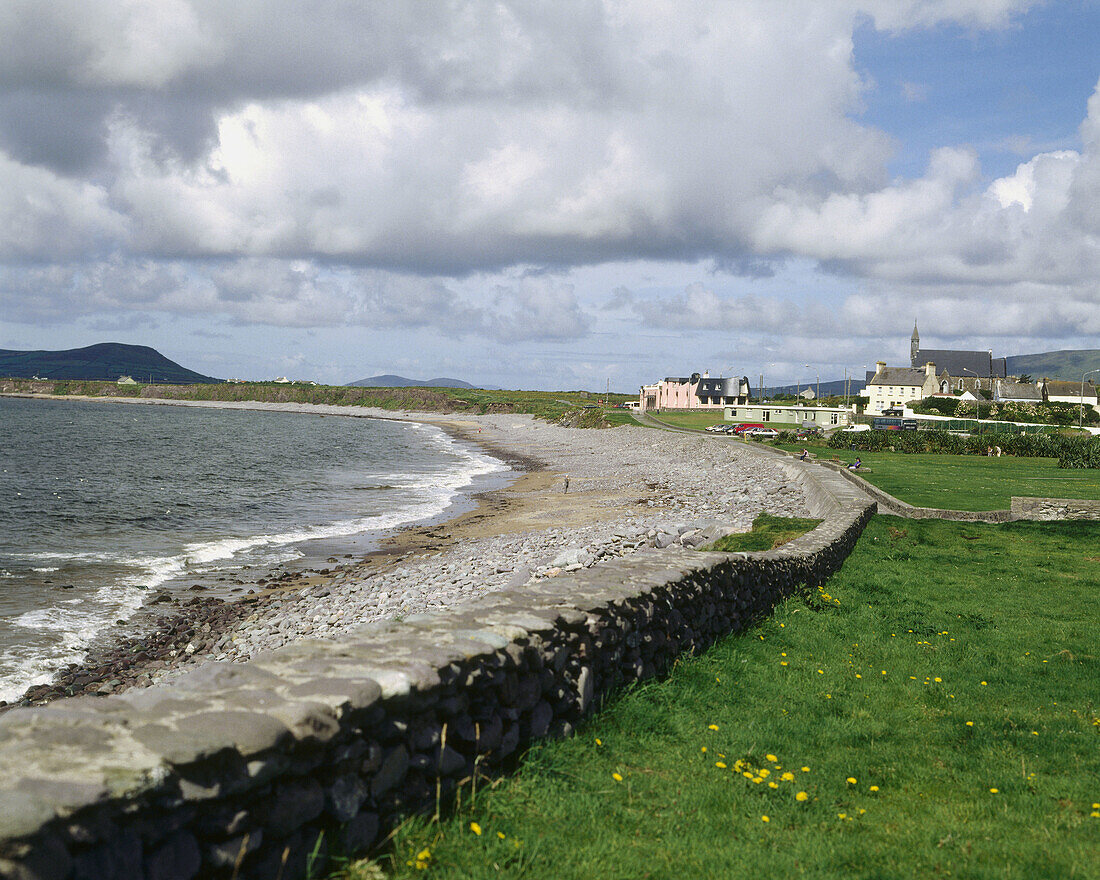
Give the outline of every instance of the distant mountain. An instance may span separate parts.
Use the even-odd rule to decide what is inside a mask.
[[[139,383],[182,384],[210,384],[224,381],[191,371],[168,359],[151,347],[114,343],[102,343],[83,348],[58,351],[21,351],[0,349],[0,376],[7,378],[31,378],[35,376],[55,380],[116,380],[122,376],[129,376]]]
[[[1030,375],[1033,380],[1044,378],[1081,381],[1082,375],[1089,371],[1100,369],[1100,350],[1063,350],[1058,351],[1007,357],[1007,366],[1009,375]]]
[[[848,393],[853,396],[858,394],[865,384],[865,379],[854,377],[847,381],[839,380],[821,381],[820,386],[821,397],[827,397],[832,395],[843,396],[847,387]],[[804,391],[808,386],[817,394],[818,384],[815,380],[808,383],[804,382],[800,385],[770,386],[766,388],[768,396],[784,394],[796,394],[800,391]],[[754,392],[759,393],[759,389],[754,389]]]
[[[346,384],[350,386],[363,387],[438,387],[461,388],[473,388],[478,387],[464,381],[450,378],[438,378],[427,380],[417,380],[390,374],[385,374],[354,381]]]

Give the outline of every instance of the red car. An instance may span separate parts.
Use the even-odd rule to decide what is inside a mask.
[[[733,432],[735,434],[740,435],[749,430],[768,427],[762,423],[742,423],[734,427]]]

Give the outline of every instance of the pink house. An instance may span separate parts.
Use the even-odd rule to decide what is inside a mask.
[[[743,405],[748,403],[751,393],[747,377],[713,378],[706,372],[701,375],[697,372],[686,378],[668,377],[654,384],[641,386],[639,398],[639,407],[641,411],[672,409],[720,409],[726,405]]]

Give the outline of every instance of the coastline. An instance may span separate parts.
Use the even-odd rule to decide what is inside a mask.
[[[80,666],[66,670],[50,684],[31,687],[17,705],[35,705],[72,694],[109,694],[157,682],[206,660],[239,661],[299,638],[333,638],[362,624],[445,607],[499,589],[537,589],[539,581],[650,545],[678,551],[718,537],[720,521],[734,524],[723,532],[746,529],[759,511],[796,515],[806,506],[801,493],[786,486],[779,468],[740,446],[637,428],[602,431],[564,428],[517,415],[404,413],[302,404],[232,404],[228,407],[413,421],[433,425],[511,466],[508,483],[471,494],[472,508],[457,509],[453,515],[403,527],[382,538],[375,549],[348,560],[312,555],[313,567],[259,580],[256,592],[229,601],[198,595],[167,613],[155,603],[103,635]],[[209,405],[205,402],[116,399],[120,402],[166,405]]]

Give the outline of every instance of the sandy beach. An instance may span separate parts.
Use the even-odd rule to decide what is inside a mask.
[[[306,548],[308,564],[257,580],[252,592],[236,601],[198,595],[186,601],[156,603],[104,636],[81,665],[66,670],[55,682],[29,689],[23,703],[40,703],[73,693],[112,693],[162,680],[201,661],[240,661],[301,638],[334,638],[366,623],[439,610],[505,587],[538,590],[544,580],[651,546],[680,554],[732,531],[747,531],[757,514],[806,515],[805,498],[788,482],[776,461],[728,438],[629,427],[601,430],[563,428],[522,415],[447,416],[436,413],[396,413],[358,408],[256,403],[229,407],[361,417],[407,419],[434,425],[508,463],[514,469],[507,484],[474,495],[475,506],[446,520],[404,528],[385,538],[377,549],[351,557],[324,556],[325,547]],[[119,400],[132,405],[210,405],[185,402]]]

